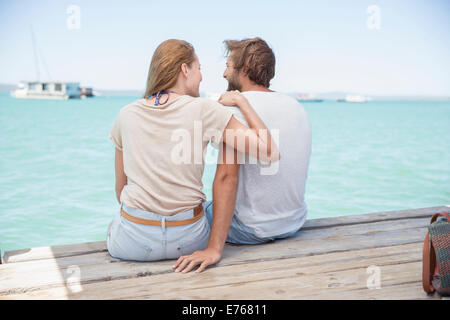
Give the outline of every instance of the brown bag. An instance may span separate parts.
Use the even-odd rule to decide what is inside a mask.
[[[435,291],[442,295],[450,295],[450,222],[450,215],[445,212],[440,212],[433,215],[425,239],[423,249],[423,263],[422,282],[424,291],[428,293],[432,293]]]

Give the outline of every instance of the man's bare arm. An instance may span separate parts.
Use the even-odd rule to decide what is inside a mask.
[[[223,249],[229,230],[234,212],[235,203],[238,180],[239,165],[237,162],[237,151],[224,144],[223,149],[222,163],[218,164],[213,186],[213,219],[208,247],[212,248],[218,251],[222,254]],[[235,154],[233,163],[227,164],[226,161],[226,154],[227,152]]]
[[[218,163],[215,178],[213,184],[213,219],[209,242],[207,249],[198,251],[188,256],[181,256],[173,266],[176,272],[180,272],[185,273],[191,271],[196,265],[200,264],[200,267],[195,272],[201,272],[208,266],[217,263],[221,258],[223,249],[229,230],[234,212],[236,194],[238,179],[239,164],[237,162],[237,151],[224,144],[222,144],[223,152],[219,155],[219,159],[222,159],[221,163]],[[234,153],[234,163],[226,163],[226,153]]]

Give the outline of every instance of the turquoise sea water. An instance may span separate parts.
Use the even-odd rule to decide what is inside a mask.
[[[42,246],[105,240],[107,226],[118,209],[114,188],[114,147],[107,135],[120,108],[136,99],[136,97],[114,96],[80,100],[56,101],[14,99],[4,93],[0,98],[0,247],[2,251]],[[450,102],[373,102],[358,104],[330,102],[303,104],[309,115],[312,126],[313,140],[312,155],[306,189],[309,219],[450,204]],[[206,165],[203,181],[205,193],[211,200],[211,185],[215,170],[215,165]]]

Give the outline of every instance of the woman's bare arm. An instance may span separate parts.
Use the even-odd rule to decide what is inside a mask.
[[[273,140],[269,130],[258,115],[251,106],[247,99],[238,91],[232,91],[224,93],[219,99],[219,102],[225,105],[232,106],[238,106],[249,124],[250,129],[239,121],[233,116],[229,122],[223,134],[223,142],[231,146],[238,151],[247,153],[261,160],[271,162],[275,162],[279,160],[280,156],[277,144]]]
[[[124,186],[127,184],[127,178],[124,172],[123,157],[123,152],[116,148],[115,149],[115,174],[116,180],[115,185],[116,197],[120,205],[120,196]]]

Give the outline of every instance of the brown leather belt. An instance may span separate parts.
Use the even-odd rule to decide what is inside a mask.
[[[194,217],[186,220],[165,221],[165,226],[178,226],[187,225],[192,223],[200,219],[203,215],[203,207],[201,202],[198,206],[193,209],[194,211]],[[139,224],[157,226],[162,226],[162,225],[161,221],[157,220],[151,220],[143,219],[132,216],[128,214],[122,209],[121,210],[121,215],[128,220]]]

